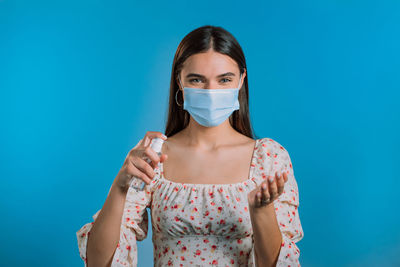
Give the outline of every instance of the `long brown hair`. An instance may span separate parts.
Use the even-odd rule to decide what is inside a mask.
[[[241,47],[233,35],[221,27],[206,25],[192,31],[183,38],[176,51],[173,62],[172,68],[170,85],[169,106],[168,116],[166,126],[165,135],[169,137],[184,129],[189,123],[190,119],[190,115],[187,111],[183,109],[183,104],[178,106],[175,99],[176,92],[179,90],[178,82],[178,76],[182,70],[183,64],[187,58],[194,54],[205,52],[211,48],[215,51],[229,56],[237,62],[241,75],[247,68],[245,58]],[[254,135],[250,120],[249,108],[248,79],[248,72],[246,74],[242,87],[239,91],[238,99],[240,105],[240,109],[233,112],[229,118],[229,121],[232,127],[239,132],[253,139],[258,137]],[[178,103],[183,103],[182,94],[178,94]]]

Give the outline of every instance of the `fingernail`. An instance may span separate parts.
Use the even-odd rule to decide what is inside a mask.
[[[168,137],[166,135],[162,134],[162,135],[166,140]]]
[[[269,183],[270,181],[272,183],[274,180],[273,176],[272,178],[271,176],[269,179]]]
[[[266,189],[267,186],[265,185],[267,184],[263,184],[262,187],[264,189]]]

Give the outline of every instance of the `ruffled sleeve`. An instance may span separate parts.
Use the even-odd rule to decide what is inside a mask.
[[[288,179],[284,186],[284,191],[273,203],[274,205],[278,223],[282,236],[282,240],[280,252],[276,267],[291,266],[291,267],[300,266],[300,250],[296,244],[299,241],[303,238],[304,234],[300,220],[298,208],[299,206],[299,192],[297,183],[295,179],[291,159],[288,152],[281,144],[274,140],[266,137],[267,142],[263,142],[262,153],[261,157],[264,158],[264,162],[269,162],[270,166],[269,173],[264,175],[264,179],[275,175],[276,171],[281,174],[284,170],[288,175]],[[250,266],[255,266],[255,260],[254,245],[250,255],[249,263]]]
[[[129,188],[126,198],[120,231],[120,239],[114,254],[111,265],[112,267],[121,266],[128,266],[137,267],[137,245],[136,241],[141,241],[147,237],[148,227],[148,213],[146,208],[151,206],[151,187],[154,183],[154,178],[150,185],[146,184],[143,191],[137,191],[133,188]],[[85,267],[87,266],[86,252],[88,235],[90,235],[90,231],[94,222],[90,222],[86,224],[76,233],[78,242],[79,253],[82,260],[84,261]],[[99,210],[92,216],[95,221],[100,211]]]

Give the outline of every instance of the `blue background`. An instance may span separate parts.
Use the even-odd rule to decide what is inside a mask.
[[[120,168],[127,153],[147,131],[164,131],[168,101],[169,82],[173,57],[180,40],[193,29],[208,24],[224,27],[238,39],[247,58],[250,96],[250,113],[256,136],[273,138],[289,150],[300,192],[300,216],[305,236],[299,243],[302,266],[400,266],[399,196],[400,112],[398,105],[400,98],[400,1],[203,1],[199,2],[175,1],[20,1],[0,0],[0,188],[2,238],[0,256],[3,266],[84,266],[78,252],[76,233],[104,203],[110,186]],[[152,266],[153,260],[150,224],[148,238],[139,243],[139,266]]]

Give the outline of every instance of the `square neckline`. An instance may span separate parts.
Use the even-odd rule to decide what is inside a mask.
[[[256,158],[256,153],[260,139],[255,139],[255,142],[251,159],[250,168],[248,175],[248,179],[247,179],[243,181],[234,183],[216,184],[195,183],[189,183],[175,182],[168,179],[164,176],[164,173],[163,162],[159,162],[160,166],[160,171],[159,180],[175,185],[188,186],[199,186],[197,187],[206,186],[214,186],[212,187],[219,186],[228,186],[243,185],[253,180],[253,176],[255,165],[254,163]]]

